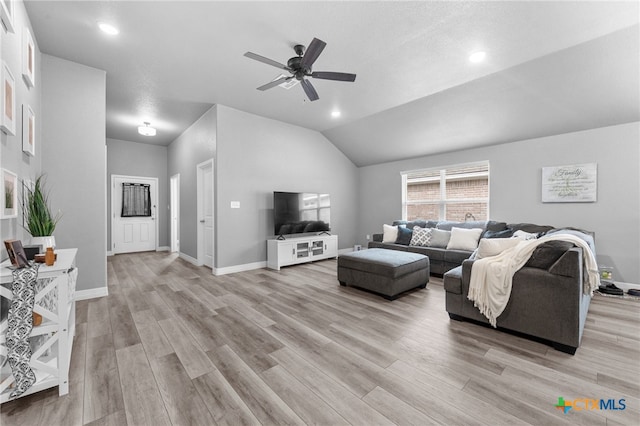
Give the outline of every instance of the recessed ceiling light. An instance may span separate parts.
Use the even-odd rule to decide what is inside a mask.
[[[331,116],[334,118],[337,118],[341,116],[341,112],[337,110],[335,110],[331,112]]]
[[[101,29],[100,30],[109,35],[115,35],[119,34],[119,29],[114,26],[110,24],[103,22],[99,22],[97,26]]]
[[[138,133],[144,136],[155,136],[156,134],[156,129],[152,127],[150,127],[150,122],[143,122],[144,126],[139,126],[138,129]]]
[[[481,62],[485,59],[486,55],[486,52],[482,51],[479,51],[474,53],[469,56],[469,61],[473,63],[477,63]]]

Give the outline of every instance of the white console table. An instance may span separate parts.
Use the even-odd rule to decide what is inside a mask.
[[[42,324],[33,328],[30,339],[32,350],[30,365],[36,376],[36,383],[19,397],[25,396],[48,388],[59,386],[59,395],[66,395],[69,390],[69,369],[75,326],[75,290],[78,270],[75,265],[77,249],[56,249],[57,259],[53,266],[41,265],[38,272],[34,311],[43,317]],[[11,285],[13,281],[12,270],[7,267],[11,265],[7,260],[0,265],[0,300],[2,308],[0,315],[0,363],[4,363],[0,369],[0,403],[10,400],[9,396],[15,383],[7,358],[6,333],[8,326],[8,311],[12,298]]]
[[[298,264],[324,259],[335,258],[338,256],[338,239],[337,235],[317,235],[309,237],[295,237],[283,240],[273,239],[267,240],[267,268],[278,270],[283,266]]]

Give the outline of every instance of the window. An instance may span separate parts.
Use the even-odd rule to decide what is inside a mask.
[[[489,161],[485,162],[453,166],[439,169],[428,169],[402,172],[402,182],[403,220],[411,220],[419,219],[460,221],[471,220],[487,220],[489,215]]]
[[[121,217],[151,217],[150,185],[146,184],[130,183],[123,183],[122,194],[122,204]]]

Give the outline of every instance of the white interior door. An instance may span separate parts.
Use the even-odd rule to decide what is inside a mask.
[[[157,178],[152,178],[112,175],[112,250],[113,254],[157,250],[157,223],[156,219],[157,209]],[[123,184],[145,185],[149,185],[149,213],[140,211],[140,215],[128,217],[123,217]],[[130,207],[130,201],[126,201],[126,207]]]
[[[198,261],[204,265],[213,268],[214,246],[214,205],[213,201],[214,193],[214,184],[213,159],[197,165],[198,177]]]
[[[170,224],[171,230],[171,243],[170,248],[171,252],[177,252],[180,250],[179,243],[179,211],[180,189],[180,175],[176,174],[170,178],[170,210],[171,220]]]

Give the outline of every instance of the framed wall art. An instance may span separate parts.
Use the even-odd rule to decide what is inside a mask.
[[[18,208],[17,210],[18,200],[17,196],[18,190],[18,180],[16,174],[6,169],[2,169],[2,192],[0,202],[0,219],[14,218],[17,217]]]
[[[549,167],[542,167],[542,202],[547,203],[578,202],[593,202],[597,201],[597,163],[591,163],[587,164],[583,164]]]
[[[0,83],[2,84],[2,96],[0,108],[0,129],[4,132],[11,135],[15,135],[16,120],[15,107],[15,80],[11,71],[5,61],[2,64],[2,73],[1,71],[2,78]]]
[[[8,33],[14,33],[14,0],[0,0],[0,19],[4,27]]]
[[[23,53],[22,70],[22,75],[27,87],[32,88],[35,84],[35,45],[31,34],[28,28],[26,26],[23,30],[23,45],[22,49]]]
[[[35,115],[32,108],[28,105],[24,104],[22,106],[22,151],[32,156],[35,156]]]

